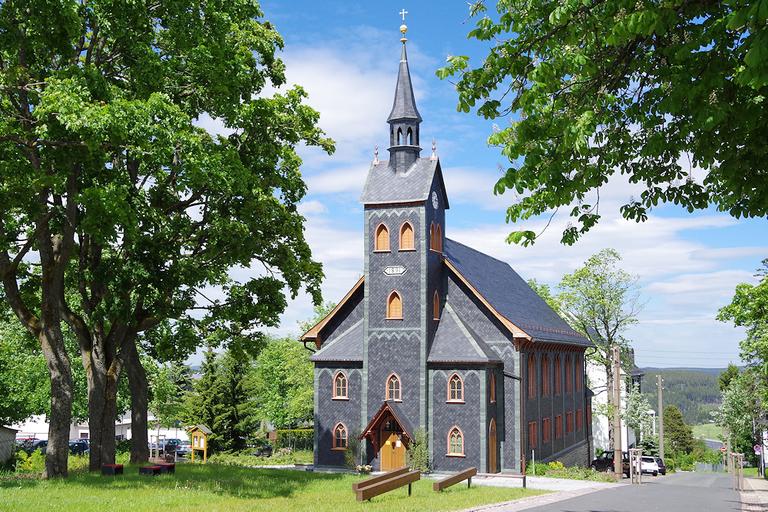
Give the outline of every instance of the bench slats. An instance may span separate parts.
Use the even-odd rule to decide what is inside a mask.
[[[469,484],[471,485],[471,477],[477,475],[477,467],[473,467],[454,474],[433,483],[433,491],[441,491],[449,487],[465,480],[469,480]]]
[[[384,481],[388,479],[408,472],[409,468],[405,465],[404,467],[379,475],[366,479],[362,481],[353,483],[352,488],[355,492],[362,488]]]
[[[367,486],[356,491],[357,497],[357,501],[362,501],[371,499],[371,498],[407,485],[409,486],[409,497],[411,493],[411,484],[420,479],[420,470],[411,471],[395,476],[383,481]]]

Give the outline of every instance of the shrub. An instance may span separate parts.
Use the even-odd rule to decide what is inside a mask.
[[[116,441],[116,453],[130,453],[132,446],[132,441],[124,439]]]
[[[26,473],[42,473],[45,467],[45,455],[39,450],[35,450],[29,455],[24,451],[21,450],[16,452],[16,466],[15,468],[17,472]]]
[[[411,448],[408,452],[409,461],[409,465],[412,470],[418,470],[424,472],[428,472],[430,468],[428,438],[427,433],[423,428],[419,428],[414,433],[415,438]]]
[[[548,470],[552,470],[556,471],[565,469],[565,467],[563,463],[559,461],[552,461],[547,464],[548,468]]]
[[[535,463],[529,462],[525,473],[529,475],[542,476],[546,475],[549,468],[547,464],[538,462]]]
[[[304,429],[279,429],[275,431],[276,436],[275,443],[275,448],[290,448],[294,450],[314,450],[314,430],[310,428],[306,428]]]
[[[347,468],[355,470],[360,464],[360,442],[358,438],[358,434],[354,432],[348,432],[347,449],[344,453],[344,461]]]

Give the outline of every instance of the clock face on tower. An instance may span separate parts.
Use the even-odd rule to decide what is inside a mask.
[[[433,191],[431,196],[432,204],[433,208],[436,209],[438,208],[438,196],[436,192],[434,191]]]

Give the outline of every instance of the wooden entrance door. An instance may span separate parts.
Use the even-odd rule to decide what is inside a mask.
[[[497,461],[497,438],[496,423],[493,417],[490,422],[489,430],[488,443],[489,454],[488,455],[488,469],[489,473],[494,473],[498,472]]]
[[[381,432],[381,439],[380,458],[382,471],[388,471],[401,468],[405,465],[405,455],[406,449],[400,433],[395,425],[395,421],[388,421],[384,423]]]

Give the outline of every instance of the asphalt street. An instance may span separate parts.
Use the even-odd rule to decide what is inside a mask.
[[[728,475],[715,473],[691,473],[675,473],[664,477],[643,476],[643,485],[622,485],[612,489],[594,492],[563,501],[528,509],[531,512],[654,512],[730,512],[741,511],[741,503],[739,494],[731,489],[731,480]]]

